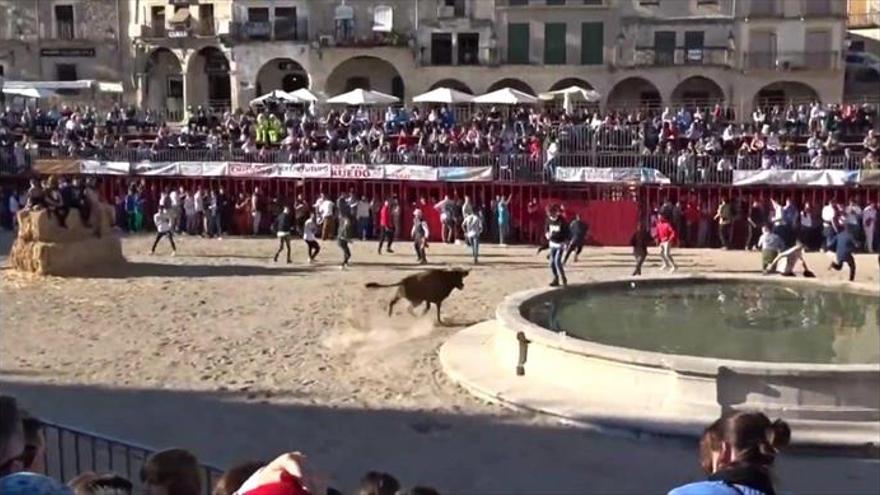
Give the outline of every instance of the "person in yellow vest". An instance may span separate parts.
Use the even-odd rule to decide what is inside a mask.
[[[268,144],[277,144],[280,140],[282,135],[283,127],[282,123],[279,119],[275,114],[271,114],[268,119],[267,123],[268,137]]]
[[[268,130],[267,115],[265,112],[257,115],[256,128],[256,143],[266,143],[268,138]]]

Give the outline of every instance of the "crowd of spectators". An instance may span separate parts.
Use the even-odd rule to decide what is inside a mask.
[[[493,157],[491,163],[505,166],[513,156],[525,159],[511,163],[527,163],[550,171],[557,166],[595,165],[584,157],[612,157],[599,163],[603,166],[648,166],[662,162],[650,158],[676,157],[675,173],[683,180],[697,179],[698,170],[728,171],[735,169],[776,168],[877,168],[880,148],[877,134],[877,109],[870,105],[811,104],[759,107],[747,119],[718,104],[711,108],[684,106],[659,110],[611,111],[601,113],[590,107],[578,107],[569,112],[550,106],[402,107],[367,107],[329,108],[320,116],[295,106],[270,105],[263,107],[215,113],[201,107],[190,109],[183,124],[170,126],[147,111],[117,107],[102,115],[93,108],[67,107],[18,111],[8,108],[0,116],[0,148],[6,161],[25,168],[29,156],[114,158],[119,160],[194,161],[231,159],[261,162],[321,162],[471,164],[474,157]]]
[[[137,480],[131,480],[114,473],[80,472],[72,480],[57,480],[44,474],[48,471],[45,461],[48,447],[42,423],[19,408],[17,401],[11,396],[0,396],[0,493],[7,495],[131,495],[139,486],[142,493],[153,495],[201,495],[207,492],[204,471],[196,455],[185,449],[175,448],[154,453],[145,460]],[[708,478],[673,489],[668,493],[675,495],[725,495],[737,493],[773,495],[775,481],[772,470],[777,452],[790,444],[791,430],[783,420],[770,421],[762,412],[737,412],[719,418],[704,430],[699,443],[698,463]],[[213,495],[319,495],[344,493],[332,486],[329,476],[316,468],[306,455],[298,452],[287,452],[270,461],[252,460],[238,464],[225,471],[212,486]],[[392,474],[370,470],[362,477],[358,486],[352,493],[360,495],[438,495],[437,489],[417,485],[406,489]]]

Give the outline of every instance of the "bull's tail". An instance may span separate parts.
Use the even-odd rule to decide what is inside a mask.
[[[366,284],[365,283],[365,287],[370,289],[379,288],[385,288],[396,287],[402,285],[403,282],[401,282],[390,284],[381,284],[373,282],[371,282]]]

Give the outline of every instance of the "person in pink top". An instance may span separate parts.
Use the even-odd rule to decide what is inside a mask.
[[[666,218],[661,215],[656,227],[657,237],[660,248],[660,254],[663,264],[662,270],[668,269],[672,272],[677,271],[677,266],[674,261],[671,254],[671,249],[672,243],[677,239],[677,234],[671,223]]]

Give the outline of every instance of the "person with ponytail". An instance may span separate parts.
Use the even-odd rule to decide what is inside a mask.
[[[739,412],[729,416],[721,418],[705,429],[700,441],[700,464],[709,476],[707,480],[681,486],[670,491],[668,495],[775,495],[774,480],[772,474],[772,467],[778,452],[789,444],[791,435],[790,429],[786,422],[778,419],[772,423],[765,414],[758,412]]]

